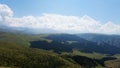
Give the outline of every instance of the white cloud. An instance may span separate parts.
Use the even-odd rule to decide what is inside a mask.
[[[0,4],[0,16],[4,17],[5,16],[11,16],[9,17],[13,16],[13,12],[12,11],[8,6],[4,4]]]
[[[112,22],[107,22],[107,23],[101,26],[99,30],[101,33],[110,34],[120,34],[120,25],[113,24]]]
[[[24,16],[20,18],[17,18],[13,17],[13,12],[8,6],[4,4],[0,4],[0,25],[3,24],[1,25],[7,26],[12,28],[17,27],[17,28],[21,28],[36,29],[36,30],[41,29],[39,30],[43,29],[47,29],[54,30],[59,32],[72,33],[98,33],[113,34],[120,34],[120,25],[115,24],[111,22],[110,22],[103,24],[102,24],[98,21],[97,21],[94,19],[86,15],[82,16],[83,17],[75,16],[67,16],[56,14],[49,14],[45,13],[41,16],[36,17],[34,16]]]

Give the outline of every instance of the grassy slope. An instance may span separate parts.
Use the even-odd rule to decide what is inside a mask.
[[[87,53],[81,52],[77,50],[73,50],[73,54],[75,55],[79,55],[84,56],[95,59],[101,59],[105,57],[107,57],[107,55],[106,54],[94,53]]]
[[[116,59],[118,60],[110,60],[105,62],[106,67],[109,68],[120,68],[120,59]]]
[[[29,47],[30,44],[29,41],[37,40],[41,40],[52,41],[44,38],[43,37],[47,36],[47,34],[35,35],[19,34],[12,33],[6,32],[0,32],[0,42],[4,42],[13,43],[17,45],[18,44],[24,46]]]
[[[65,66],[65,68],[69,67],[69,68],[71,67],[73,68],[78,65],[75,65],[72,63],[60,57],[56,54],[51,52],[38,49],[34,49],[22,47],[15,44],[7,43],[0,42],[0,66],[5,66],[12,67],[16,66],[14,67],[30,68],[40,68],[38,67],[45,68],[49,68],[47,67],[51,68],[55,67],[60,68],[64,68]]]
[[[85,65],[91,65],[89,66],[88,67],[88,68],[93,68],[91,67],[90,66],[94,66],[94,64],[97,66],[93,67],[94,68],[104,68],[104,66],[103,66],[99,63],[95,61],[94,59],[99,60],[103,60],[101,59],[107,57],[107,55],[96,53],[87,53],[81,52],[77,50],[73,50],[73,52],[72,53],[64,52],[61,53],[61,56],[72,62],[74,62],[74,60],[72,59],[70,59],[70,57],[74,57],[79,56],[85,57],[87,58],[83,58],[79,57],[82,59],[85,59],[80,62],[85,62]],[[77,60],[81,61],[78,59],[77,59]],[[92,62],[94,61],[95,63]],[[86,66],[85,68],[87,68]],[[88,59],[88,60],[87,61],[87,59]],[[89,61],[89,59],[90,59],[90,60]],[[91,60],[92,60],[92,61],[91,62]],[[96,64],[97,64],[98,65],[96,65]]]
[[[0,62],[0,66],[4,66],[7,67],[5,66],[11,67],[16,66],[14,67],[19,67],[24,66],[21,68],[28,68],[32,67],[31,68],[35,67],[35,68],[39,68],[39,66],[37,67],[34,66],[40,65],[41,67],[46,68],[48,67],[51,68],[56,65],[57,67],[58,68],[80,68],[80,65],[76,64],[74,60],[67,58],[67,59],[58,55],[58,54],[51,52],[39,49],[33,49],[29,48],[30,43],[29,42],[29,41],[38,40],[45,40],[49,42],[53,40],[49,40],[42,37],[44,37],[48,36],[47,34],[37,35],[30,35],[16,34],[10,33],[0,32],[0,57],[3,59],[0,59],[0,61],[4,61],[2,62]],[[99,59],[107,56],[105,55],[96,53],[90,54],[92,53],[85,53],[77,51],[73,51],[72,55],[76,55],[85,56],[89,58],[92,58]],[[95,68],[102,68],[104,67],[98,66]],[[45,64],[40,64],[43,63]],[[23,67],[26,66],[28,67]],[[21,61],[22,60],[24,61]],[[27,64],[24,64],[25,63]]]
[[[59,68],[78,68],[76,67],[80,68],[80,66],[72,63],[73,62],[70,62],[60,57],[59,55],[52,52],[47,51],[39,49],[35,49],[29,48],[29,41],[36,40],[47,40],[40,37],[42,36],[43,38],[43,35],[36,36],[28,35],[19,35],[11,33],[0,32],[0,66],[3,67],[13,67],[11,68],[15,67],[30,68],[40,68],[38,67],[45,68],[49,68],[47,67],[52,68],[56,67]],[[48,39],[47,41],[49,41]]]
[[[116,55],[113,56],[117,58],[116,60],[110,60],[105,62],[106,67],[111,68],[120,68],[120,54],[118,54]]]

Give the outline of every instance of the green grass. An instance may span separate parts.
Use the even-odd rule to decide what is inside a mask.
[[[7,43],[0,42],[0,66],[9,67],[13,67],[28,68],[40,68],[38,67],[45,68],[51,68],[55,67],[60,68],[71,68],[69,67],[73,68],[77,66],[80,67],[79,65],[73,64],[73,63],[68,61],[61,57],[57,54],[50,51],[43,50],[39,49],[28,48],[20,46],[15,44]]]
[[[46,38],[43,38],[49,35],[47,34],[33,35],[21,34],[17,34],[5,32],[0,32],[0,42],[5,42],[17,44],[28,47],[30,46],[30,42],[29,44],[30,41],[40,40],[44,40],[50,42],[53,40],[44,39]]]
[[[81,68],[80,65],[76,64],[73,63],[63,58],[57,54],[52,52],[53,51],[40,50],[42,49],[29,48],[30,43],[29,43],[30,41],[39,40],[45,40],[49,42],[53,41],[51,40],[49,40],[42,37],[48,36],[46,35],[33,35],[17,34],[4,32],[0,32],[0,68],[41,68],[39,67],[44,68],[55,68],[53,67],[58,68]]]
[[[107,57],[107,55],[106,54],[94,53],[96,52],[92,53],[86,53],[75,50],[73,50],[73,54],[75,55],[79,55],[84,56],[95,59],[101,59],[105,57]]]
[[[120,68],[120,59],[115,59],[117,60],[110,60],[105,62],[106,67],[109,68]]]

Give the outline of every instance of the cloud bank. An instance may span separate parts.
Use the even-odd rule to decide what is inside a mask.
[[[20,28],[18,29],[22,28],[33,30],[37,30],[39,32],[44,31],[44,28],[46,32],[51,30],[52,31],[53,29],[53,33],[55,31],[63,33],[96,33],[111,34],[120,34],[120,25],[115,24],[111,22],[108,22],[104,24],[100,24],[102,23],[94,19],[89,16],[85,15],[81,17],[77,16],[66,16],[58,14],[51,14],[43,13],[43,15],[37,17],[33,16],[24,16],[20,18],[18,18],[14,17],[13,12],[8,6],[4,4],[0,4],[0,27],[3,26],[11,28]]]

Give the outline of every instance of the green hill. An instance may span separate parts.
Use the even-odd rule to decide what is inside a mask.
[[[76,51],[73,51],[73,49],[67,51],[68,48],[69,50],[70,45],[77,42],[87,42],[83,40],[85,39],[81,39],[77,37],[76,38],[70,37],[73,35],[63,35],[64,38],[57,38],[53,39],[51,38],[47,38],[54,34],[42,34],[38,35],[26,34],[13,33],[5,32],[0,32],[0,68],[8,67],[9,68],[103,68],[105,66],[103,58],[108,57],[110,57],[105,54],[93,53],[89,53],[81,52],[80,50]],[[44,44],[40,46],[43,46],[40,48],[35,48],[31,47],[31,41],[40,41],[38,42],[44,43],[45,41],[45,44],[48,43],[46,44],[50,43],[47,47]],[[61,50],[61,52],[52,52],[56,49],[54,48],[59,48],[58,51]],[[52,44],[53,47],[51,49],[47,49],[41,48],[45,46],[45,48],[50,48]],[[55,41],[55,43],[53,43],[51,42]],[[66,44],[70,44],[68,45],[66,47]],[[55,34],[56,36],[59,34]]]
[[[4,67],[17,68],[74,68],[78,67],[79,68],[80,66],[76,64],[72,64],[74,63],[68,61],[61,57],[57,54],[53,53],[54,52],[39,49],[31,48],[29,48],[29,42],[30,40],[34,40],[37,39],[38,37],[36,38],[36,36],[22,35],[10,33],[4,32],[0,32],[0,67]]]

